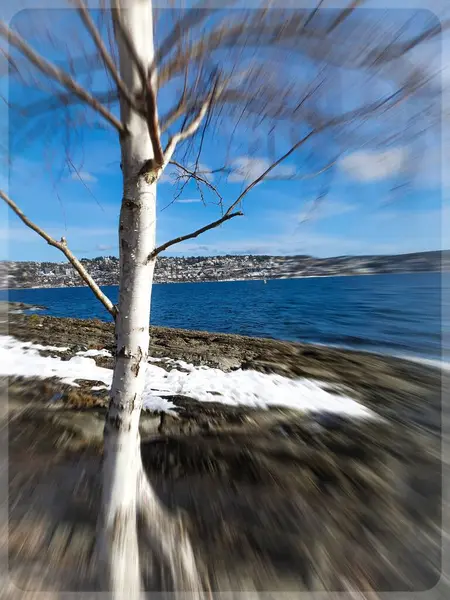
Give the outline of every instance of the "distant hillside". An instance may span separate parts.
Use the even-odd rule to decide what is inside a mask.
[[[317,276],[346,275],[363,275],[379,273],[426,272],[450,270],[450,250],[439,252],[425,252],[397,255],[388,255],[346,256],[327,258],[317,258],[310,256],[282,256],[232,255],[208,257],[158,258],[155,273],[155,282],[190,282],[257,279],[272,279]],[[1,269],[0,274],[2,286],[10,289],[22,287],[66,287],[84,284],[68,263],[34,262],[10,262],[0,262]],[[92,259],[81,259],[89,271],[100,285],[116,285],[118,281],[118,259],[114,257],[99,257]]]

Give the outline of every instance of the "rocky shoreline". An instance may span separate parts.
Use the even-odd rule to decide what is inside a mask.
[[[142,455],[147,470],[167,508],[184,514],[197,550],[199,561],[214,590],[290,592],[332,590],[416,591],[430,589],[439,581],[441,534],[441,370],[399,359],[330,348],[231,335],[151,327],[150,355],[228,370],[244,369],[327,382],[338,393],[344,391],[379,414],[381,420],[359,420],[327,415],[309,415],[278,407],[264,410],[206,402],[183,396],[176,396],[177,417],[146,412],[141,419]],[[92,590],[94,573],[90,564],[96,507],[102,429],[107,400],[106,391],[91,392],[92,381],[74,389],[57,380],[13,379],[9,383],[10,515],[10,560],[14,583],[23,589],[46,562],[51,565],[34,585],[44,590]],[[92,349],[113,351],[114,331],[110,323],[14,313],[9,315],[9,334],[20,340],[70,348],[59,355],[67,360],[77,352]],[[112,357],[97,356],[96,364],[112,368]],[[30,555],[27,568],[23,567],[23,535]],[[25,535],[32,514],[33,530],[45,532]]]

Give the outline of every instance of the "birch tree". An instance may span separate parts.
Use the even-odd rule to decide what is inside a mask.
[[[382,24],[358,16],[362,1],[352,1],[345,10],[324,11],[319,7],[308,10],[215,10],[205,1],[188,10],[174,11],[173,25],[157,45],[154,40],[155,14],[150,0],[112,0],[97,7],[112,26],[110,39],[101,31],[93,13],[84,0],[73,0],[74,9],[95,49],[92,62],[74,57],[68,70],[38,53],[31,43],[6,23],[0,23],[0,34],[6,43],[3,52],[15,83],[24,79],[27,68],[39,75],[26,84],[51,90],[50,96],[30,105],[10,106],[11,112],[18,111],[27,123],[47,112],[84,106],[115,133],[121,149],[123,187],[119,227],[120,280],[118,305],[112,304],[70,249],[68,239],[55,239],[27,217],[4,190],[0,195],[26,226],[62,252],[114,319],[116,344],[115,365],[105,426],[101,514],[98,520],[97,544],[103,589],[111,590],[115,599],[138,598],[142,591],[138,533],[149,546],[155,569],[161,570],[165,591],[190,592],[192,598],[203,598],[207,584],[200,575],[193,548],[181,521],[165,511],[144,471],[140,451],[139,425],[148,356],[151,295],[154,267],[158,255],[179,243],[196,237],[243,215],[243,201],[260,183],[279,177],[279,167],[288,160],[296,160],[297,171],[291,179],[317,178],[322,190],[342,153],[373,143],[391,145],[401,138],[411,142],[439,121],[436,110],[428,110],[425,124],[418,126],[413,117],[433,105],[436,94],[432,76],[407,58],[413,49],[438,37],[448,24],[424,23],[411,34],[401,22],[395,31],[384,31]],[[236,198],[227,199],[212,181],[210,172],[201,169],[202,142],[207,128],[230,133],[245,124],[250,139],[253,131],[272,157]],[[182,187],[191,181],[214,197],[218,206],[217,219],[156,245],[156,192],[159,179],[168,167]],[[376,95],[359,94],[359,103],[340,98],[343,73],[365,73],[381,82]],[[103,69],[113,87],[95,92],[80,84],[77,77],[87,68]],[[160,91],[171,84],[173,92],[171,105],[160,105]],[[408,106],[408,127],[395,117],[400,106],[404,114]],[[300,62],[309,65],[303,78],[293,66]],[[233,168],[226,164],[217,170],[227,174]],[[312,167],[305,157],[315,157]],[[274,145],[283,149],[275,156]]]

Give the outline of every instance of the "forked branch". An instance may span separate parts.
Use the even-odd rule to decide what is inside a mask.
[[[315,135],[322,133],[325,130],[338,126],[356,119],[363,118],[371,114],[377,114],[380,109],[384,111],[395,106],[406,99],[415,90],[415,85],[411,86],[406,86],[384,98],[368,104],[364,107],[348,111],[337,117],[326,120],[318,119],[319,122],[311,129],[309,133],[296,142],[291,148],[275,161],[246,187],[237,198],[229,207],[223,216],[219,219],[189,234],[184,235],[169,241],[154,249],[152,253],[149,255],[148,260],[154,259],[157,255],[171,246],[186,240],[194,238],[201,234],[218,226],[229,219],[243,214],[241,211],[233,212],[247,194],[257,185],[261,182],[278,166]],[[318,173],[328,171],[336,161],[336,159]],[[200,112],[194,120],[199,125],[201,121]],[[206,110],[204,104],[201,110]]]
[[[25,215],[11,198],[2,190],[0,190],[0,196],[21,220],[26,225],[40,236],[50,245],[60,250],[66,257],[80,276],[90,288],[99,301],[103,304],[114,319],[117,314],[117,309],[108,297],[104,294],[80,261],[75,257],[68,247],[64,237],[59,242],[53,238],[37,225],[33,222]]]
[[[149,261],[157,257],[157,255],[164,251],[169,247],[184,241],[198,237],[201,234],[217,227],[223,223],[237,216],[243,216],[243,212],[239,211],[233,212],[234,208],[239,204],[247,193],[260,182],[275,168],[288,157],[298,148],[314,135],[317,131],[313,130],[292,146],[288,152],[287,152],[271,165],[258,177],[250,184],[246,188],[230,206],[221,218],[189,234],[175,238],[154,249],[148,258]]]

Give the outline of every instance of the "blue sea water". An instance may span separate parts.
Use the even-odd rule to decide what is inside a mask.
[[[220,282],[169,284],[156,284],[153,289],[151,324],[171,327],[267,337],[285,340],[317,343],[390,354],[412,356],[436,360],[446,359],[448,350],[444,344],[446,331],[450,331],[450,295],[445,292],[450,289],[450,276],[437,273],[414,273],[365,276],[327,277],[284,280]],[[60,317],[95,318],[110,320],[109,315],[88,288],[15,289],[0,292],[0,299],[45,305],[48,309],[43,313]],[[117,302],[118,286],[103,287],[113,302]]]

